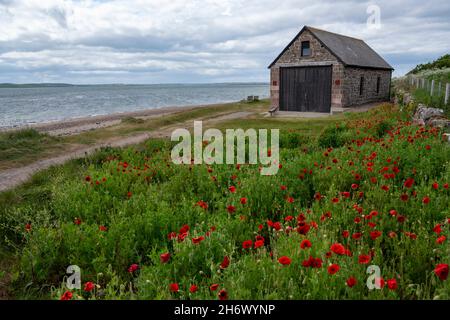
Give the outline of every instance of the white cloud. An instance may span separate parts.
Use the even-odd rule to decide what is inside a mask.
[[[386,0],[362,2],[358,1],[319,1],[287,0],[283,1],[255,0],[130,0],[105,1],[21,0],[0,0],[0,82],[14,82],[26,78],[30,81],[40,81],[51,78],[57,81],[72,82],[109,82],[113,78],[117,82],[179,82],[183,80],[192,82],[229,81],[267,81],[268,75],[267,66],[299,30],[305,24],[364,39],[397,69],[397,74],[407,71],[412,65],[432,59],[450,50],[450,23],[448,17],[450,13],[450,3],[446,1],[422,1]],[[366,27],[367,14],[366,9],[369,4],[380,5],[382,29],[372,31]]]

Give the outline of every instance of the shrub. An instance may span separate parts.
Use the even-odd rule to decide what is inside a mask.
[[[347,133],[348,129],[346,125],[340,124],[342,125],[331,125],[325,128],[320,135],[318,139],[318,145],[323,148],[334,147],[334,148],[343,146],[347,142],[349,141],[349,136],[345,134]]]

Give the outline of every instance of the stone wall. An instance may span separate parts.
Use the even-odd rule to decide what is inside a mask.
[[[331,107],[344,107],[361,104],[369,102],[384,101],[389,100],[389,92],[391,73],[389,70],[380,70],[350,67],[346,67],[306,29],[289,47],[271,68],[270,73],[270,84],[271,106],[279,106],[280,78],[280,67],[327,65],[332,65],[332,88]],[[310,41],[311,56],[301,57],[301,41]],[[360,76],[364,76],[364,85],[363,94],[360,95]],[[377,94],[377,77],[380,76],[380,88]]]
[[[343,65],[338,61],[336,57],[325,48],[321,44],[308,30],[305,30],[291,45],[271,68],[270,77],[270,84],[271,106],[279,106],[280,67],[299,66],[328,65],[333,65],[332,76],[332,96],[331,101],[332,107],[341,107],[343,94],[342,88],[344,71]],[[301,56],[301,41],[310,41],[310,48],[311,52],[310,56],[304,57]]]
[[[383,101],[389,100],[389,94],[391,74],[390,70],[382,70],[347,67],[344,69],[343,98],[343,106],[348,106],[357,105],[370,102]],[[360,82],[361,77],[364,77],[364,82],[362,96],[360,93]],[[380,77],[380,86],[378,94],[377,92],[377,78]]]

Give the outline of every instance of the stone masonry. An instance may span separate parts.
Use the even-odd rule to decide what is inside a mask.
[[[280,80],[280,67],[331,65],[332,67],[331,108],[337,108],[357,105],[370,102],[389,100],[391,70],[375,69],[345,66],[336,56],[325,47],[321,43],[309,30],[306,30],[298,36],[270,69],[270,84],[271,106],[279,106]],[[301,57],[301,41],[310,41],[310,48],[311,52],[310,56]],[[364,79],[363,95],[360,95],[360,80],[362,75]],[[377,92],[377,78],[380,77],[380,86],[378,94]]]

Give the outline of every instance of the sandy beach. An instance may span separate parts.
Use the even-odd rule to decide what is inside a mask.
[[[26,128],[33,128],[40,132],[46,133],[53,136],[66,136],[75,135],[84,132],[115,125],[120,123],[123,119],[131,117],[144,120],[163,116],[175,113],[193,110],[198,108],[219,106],[223,106],[225,104],[213,104],[209,105],[183,106],[165,107],[128,112],[114,113],[106,115],[102,115],[76,118],[63,120],[33,124],[11,128],[0,128],[0,132],[19,130]]]

